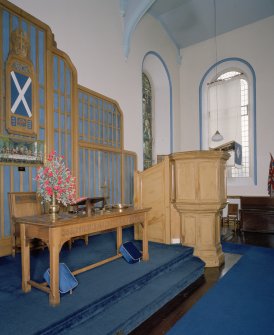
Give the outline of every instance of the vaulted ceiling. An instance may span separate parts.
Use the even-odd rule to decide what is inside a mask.
[[[120,5],[121,13],[124,18],[124,48],[125,54],[128,54],[131,36],[136,26],[143,16],[147,14],[152,15],[155,19],[159,21],[171,39],[174,43],[178,50],[210,38],[215,36],[214,0],[120,0]],[[265,18],[274,15],[274,0],[215,0],[216,6],[216,35],[221,34]]]

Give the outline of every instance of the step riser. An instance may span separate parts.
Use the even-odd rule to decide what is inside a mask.
[[[200,271],[196,271],[195,276],[192,274],[189,275],[189,277],[180,283],[171,287],[168,291],[164,292],[164,294],[160,296],[155,300],[150,305],[146,307],[147,313],[143,310],[138,313],[134,315],[125,323],[120,324],[120,325],[107,334],[105,335],[112,335],[116,333],[122,329],[124,334],[127,334],[140,325],[143,321],[147,319],[151,316],[158,310],[171,300],[177,295],[185,289],[192,283],[197,280],[203,275],[204,271],[202,268]]]

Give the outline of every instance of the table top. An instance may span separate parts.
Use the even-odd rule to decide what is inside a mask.
[[[54,220],[51,214],[44,214],[32,216],[20,217],[16,218],[16,223],[21,224],[26,224],[42,226],[52,228],[57,227],[79,223],[92,222],[118,217],[144,213],[148,212],[152,208],[138,208],[131,207],[124,209],[116,209],[100,211],[89,215],[78,213],[79,214],[64,213],[58,214],[57,219]]]

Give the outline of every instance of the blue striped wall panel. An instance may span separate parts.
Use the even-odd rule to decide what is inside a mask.
[[[133,196],[134,176],[134,158],[133,156],[125,155],[124,160],[124,199],[126,203],[128,203],[132,204],[133,202]]]
[[[72,90],[71,82],[72,74],[68,64],[62,57],[58,55],[53,55],[53,71],[54,93],[54,150],[65,157],[65,162],[70,170],[72,167],[72,134],[71,111],[71,101],[72,95],[71,88]]]
[[[43,31],[39,31],[38,34],[38,52],[39,76],[39,84],[44,86],[45,87],[45,47],[45,34]]]
[[[113,155],[113,187],[115,191],[117,188],[118,183],[117,178],[117,159],[118,159],[117,155]],[[118,200],[118,196],[116,192],[113,192],[113,200],[112,200],[114,204],[121,202]]]
[[[15,167],[11,167],[13,174],[14,186],[13,191],[15,192],[19,192],[20,190],[20,175],[17,168]]]
[[[31,60],[35,69],[36,69],[37,64],[36,63],[36,32],[37,34],[36,29],[33,25],[31,25],[30,34],[31,46],[32,44],[31,53]]]
[[[1,10],[2,20],[2,28],[0,32],[2,43],[2,64],[5,66],[9,54],[10,46],[10,35],[12,30],[20,27],[25,31],[29,33],[30,43],[30,58],[32,62],[38,83],[36,100],[37,104],[36,108],[38,124],[37,140],[45,140],[45,57],[45,33],[34,24],[26,20],[22,20],[19,16],[13,14],[5,10]],[[8,200],[8,192],[19,191],[29,191],[36,190],[36,183],[33,179],[36,174],[36,167],[26,167],[25,172],[18,172],[18,168],[15,166],[3,166],[3,177],[4,183],[0,186],[3,196],[4,206],[0,209],[4,212],[3,214],[4,222],[0,222],[1,227],[4,227],[4,237],[10,236],[10,224]],[[7,133],[4,122],[0,132],[1,135],[7,135]],[[3,90],[5,91],[5,83],[1,77]],[[5,120],[5,113],[0,117]],[[5,73],[5,67],[1,70]],[[19,139],[22,135],[18,135]]]
[[[113,194],[115,191],[115,189],[113,187],[114,176],[113,175],[113,158],[114,154],[113,153],[109,153],[108,161],[109,165],[108,164],[109,168],[108,175],[110,176],[109,180],[113,180],[112,181],[111,183],[108,183],[108,190],[109,198],[109,202],[113,204],[114,203]]]
[[[78,179],[79,191],[79,195],[82,196],[84,195],[83,184],[83,150],[81,147],[79,150],[79,174]]]
[[[12,30],[14,30],[19,27],[19,20],[18,16],[13,15],[12,18]]]
[[[121,158],[120,154],[117,158],[117,176],[116,174],[117,182],[117,203],[123,202],[122,201],[122,188],[121,179],[122,169]]]
[[[94,170],[95,182],[95,187],[94,192],[95,190],[95,195],[99,195],[99,191],[100,171],[100,152],[96,151],[95,152],[95,162],[94,166],[95,172]],[[92,167],[91,168],[92,170]]]
[[[120,176],[121,172],[121,155],[116,153],[111,153],[103,151],[90,149],[85,149],[79,148],[79,170],[80,170],[78,179],[79,181],[79,196],[103,196],[105,191],[109,197],[108,201],[110,204],[117,203],[122,201],[121,193],[121,180]],[[106,191],[103,190],[106,185]]]
[[[35,167],[31,167],[33,168],[30,168],[32,176],[32,182],[31,187],[32,185],[32,191],[36,191],[37,187],[37,182],[36,184],[35,178],[37,174],[37,168]]]
[[[21,21],[21,26],[23,30],[23,31],[28,32],[28,25],[26,21],[24,20]]]
[[[26,167],[24,172],[21,172],[21,175],[23,175],[23,190],[24,192],[28,192],[30,188],[29,185],[29,167]]]
[[[3,10],[2,20],[3,24],[2,25],[2,49],[3,55],[2,53],[2,58],[4,62],[6,61],[9,53],[9,36],[10,32],[9,28],[10,22],[10,16],[8,12],[4,11]]]
[[[11,190],[10,181],[11,171],[11,167],[7,166],[4,166],[4,186],[3,184],[4,192],[3,191],[4,199],[4,237],[9,236],[10,234],[11,229],[10,228],[10,217],[8,207],[9,209],[8,198],[8,192],[12,191]]]

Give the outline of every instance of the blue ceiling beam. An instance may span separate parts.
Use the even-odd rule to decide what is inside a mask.
[[[120,0],[120,11],[123,18],[124,25],[123,48],[124,54],[127,59],[130,49],[130,44],[133,33],[138,23],[145,14],[156,0]]]

